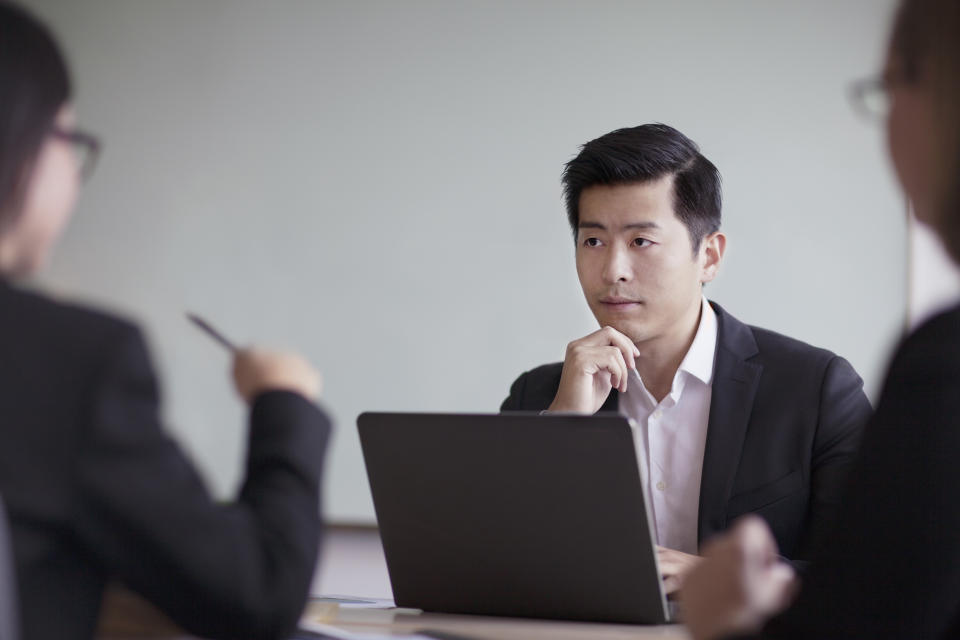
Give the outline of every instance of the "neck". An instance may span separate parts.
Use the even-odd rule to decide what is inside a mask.
[[[698,297],[683,316],[674,326],[670,332],[650,341],[637,344],[640,355],[636,360],[637,368],[645,386],[658,403],[670,392],[676,372],[690,348],[698,330],[701,316],[701,298]]]

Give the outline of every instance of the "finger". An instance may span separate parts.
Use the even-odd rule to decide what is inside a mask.
[[[622,335],[619,331],[608,325],[606,325],[580,340],[585,344],[589,344],[595,346],[607,346],[611,345],[615,335]]]
[[[232,367],[235,375],[246,368],[253,357],[251,348],[247,347],[243,347],[236,350],[234,353],[232,361]]]
[[[666,573],[670,572],[670,569],[676,565],[675,559],[668,553],[667,549],[662,551],[658,551],[658,564],[662,573]]]
[[[620,380],[616,386],[621,393],[626,393],[628,380],[629,370],[623,356],[623,354],[619,348],[611,347],[609,352],[612,364],[616,369]]]
[[[696,560],[684,553],[667,550],[667,553],[658,556],[658,563],[662,574],[667,575],[680,575],[688,573],[698,562]]]
[[[771,567],[765,577],[763,589],[758,591],[759,600],[758,605],[766,614],[772,614],[780,611],[788,605],[795,596],[797,580],[791,566],[784,563],[779,563],[775,566]]]
[[[766,523],[762,518],[751,514],[740,519],[736,525],[735,537],[747,556],[755,560],[767,563],[776,559],[778,552],[776,542]]]
[[[629,365],[628,369],[636,369],[635,357],[639,356],[639,351],[631,339],[624,334],[611,327],[607,326],[600,331],[607,338],[609,346],[614,346],[621,350],[625,361]]]
[[[667,595],[675,594],[679,589],[681,585],[680,579],[676,576],[664,576],[663,580],[664,590]]]
[[[580,356],[585,359],[586,365],[583,370],[589,375],[596,375],[602,371],[609,373],[611,387],[622,391],[626,380],[627,371],[621,355],[618,349],[609,346],[598,349],[593,349],[589,351],[581,351]]]
[[[674,550],[661,546],[657,546],[658,559],[661,563],[666,562],[672,562],[675,557]]]

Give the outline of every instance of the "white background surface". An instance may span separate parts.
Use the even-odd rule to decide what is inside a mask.
[[[956,302],[960,296],[960,272],[951,261],[939,240],[930,228],[918,223],[913,218],[910,225],[909,324],[914,328],[935,313]]]
[[[659,120],[674,125],[697,141],[724,174],[728,260],[707,294],[740,318],[832,349],[850,359],[874,394],[891,344],[904,323],[906,282],[903,208],[884,157],[881,129],[856,119],[846,99],[848,82],[879,69],[891,0],[600,2],[353,2],[221,0],[31,0],[30,5],[55,26],[73,62],[82,125],[103,135],[106,151],[44,285],[122,312],[144,323],[164,382],[168,420],[221,496],[232,492],[242,467],[244,415],[228,384],[226,354],[184,322],[184,310],[200,311],[236,339],[297,346],[324,370],[325,402],[339,423],[325,483],[327,516],[334,521],[373,521],[354,417],[363,410],[495,411],[519,372],[562,357],[566,343],[595,329],[578,288],[558,179],[563,166],[584,142],[615,128]]]

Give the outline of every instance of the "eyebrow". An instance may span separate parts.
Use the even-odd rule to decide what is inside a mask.
[[[661,226],[654,222],[637,222],[635,223],[630,223],[622,226],[620,230],[629,230],[638,229],[642,230],[655,229],[659,229]],[[607,227],[601,223],[585,221],[578,224],[578,229],[597,229],[606,231]]]

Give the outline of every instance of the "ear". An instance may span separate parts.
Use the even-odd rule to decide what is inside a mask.
[[[726,244],[726,237],[722,232],[718,231],[707,236],[702,240],[699,252],[699,258],[701,265],[701,283],[706,283],[712,281],[716,276],[723,258]]]

